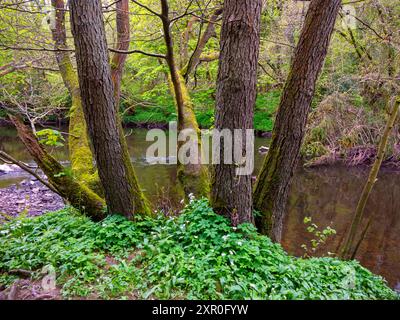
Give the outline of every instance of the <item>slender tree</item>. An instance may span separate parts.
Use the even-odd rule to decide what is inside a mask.
[[[212,15],[209,20],[206,26],[205,30],[201,36],[192,55],[188,60],[186,64],[181,71],[181,73],[186,81],[189,76],[196,68],[199,64],[201,60],[201,56],[203,52],[206,45],[215,32],[215,25],[217,21],[223,12],[223,8],[218,8]]]
[[[240,129],[244,132],[248,129],[253,129],[254,108],[256,96],[257,70],[259,53],[261,10],[262,6],[262,0],[225,0],[222,26],[218,77],[217,82],[216,115],[215,128],[219,130],[229,129],[232,133],[233,129]],[[233,164],[225,164],[223,141],[220,153],[220,163],[214,166],[212,181],[212,205],[215,211],[229,217],[234,225],[245,222],[253,222],[252,188],[251,175],[241,176],[236,175],[237,166]],[[242,154],[246,153],[246,144],[243,137]]]
[[[173,25],[179,20],[189,15],[190,9],[195,1],[189,1],[183,14],[173,17],[174,12],[171,12],[168,0],[160,0],[161,12],[157,12],[139,1],[133,0],[131,1],[145,9],[151,14],[158,17],[162,21],[163,36],[166,47],[166,54],[150,54],[134,50],[128,53],[140,53],[159,58],[165,60],[168,67],[168,78],[171,92],[174,96],[178,118],[178,133],[187,130],[191,130],[194,134],[198,135],[199,131],[199,126],[195,115],[193,103],[190,96],[188,87],[185,81],[196,68],[201,61],[208,61],[215,60],[215,58],[201,57],[205,47],[212,36],[215,29],[215,24],[222,11],[221,9],[217,9],[209,19],[205,31],[199,38],[196,47],[188,61],[180,62],[185,66],[180,70],[178,66],[178,60],[174,51],[174,46],[173,35],[171,30]],[[197,162],[186,164],[178,163],[178,179],[186,194],[192,193],[199,197],[202,196],[209,196],[210,187],[209,174],[206,166],[202,165],[202,148],[200,137],[197,141],[198,145]],[[183,59],[188,56],[187,49],[189,34],[194,22],[202,19],[197,18],[189,20],[188,29],[183,37],[185,42],[182,49]],[[181,141],[178,148],[184,143]]]
[[[129,11],[129,0],[121,0],[116,2],[116,23],[117,41],[116,50],[121,51],[128,50],[130,43],[130,34]],[[116,103],[116,107],[118,111],[118,108],[120,99],[121,83],[124,66],[126,61],[127,55],[122,53],[117,52],[113,54],[111,64],[112,78],[114,86],[114,92]]]
[[[145,198],[138,184],[134,170],[131,163],[125,139],[120,130],[121,125],[115,105],[114,89],[109,61],[105,30],[100,0],[87,1],[81,0],[71,0],[70,4],[72,33],[74,37],[79,80],[84,112],[94,150],[100,178],[104,189],[106,201],[110,213],[122,214],[130,218],[136,213],[144,214],[149,213]]]
[[[298,163],[301,144],[303,139],[308,115],[315,90],[315,86],[326,56],[337,16],[341,5],[341,0],[311,0],[305,21],[295,53],[290,71],[283,91],[273,132],[271,145],[255,186],[254,197],[254,207],[262,213],[261,217],[255,222],[262,233],[268,233],[274,241],[280,241],[282,233],[283,223],[290,185],[293,173]]]
[[[367,181],[365,185],[359,200],[351,226],[341,253],[341,256],[346,259],[354,259],[359,244],[355,241],[358,230],[363,219],[365,208],[372,190],[377,180],[377,177],[383,161],[387,147],[388,141],[399,112],[400,102],[400,96],[397,96],[392,102],[392,106],[387,121],[386,126],[379,145],[376,158],[372,167]]]
[[[161,13],[159,16],[162,22],[165,42],[167,49],[165,59],[169,69],[169,75],[171,90],[174,95],[177,109],[178,119],[178,132],[185,130],[192,130],[197,136],[199,132],[199,128],[194,111],[194,106],[191,100],[187,86],[181,72],[178,68],[175,56],[174,49],[173,39],[171,31],[172,22],[170,18],[169,7],[168,0],[161,0]],[[198,137],[198,148],[197,161],[194,163],[184,164],[178,163],[178,176],[186,194],[193,193],[197,196],[208,196],[209,190],[209,181],[207,168],[201,162],[202,148],[201,141]]]

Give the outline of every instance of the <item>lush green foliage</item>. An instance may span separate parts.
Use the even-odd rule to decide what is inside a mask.
[[[45,145],[58,147],[59,146],[63,146],[65,140],[62,135],[58,130],[50,129],[42,129],[44,130],[37,131],[36,134],[39,139],[39,142]]]
[[[127,96],[123,102],[122,107],[124,109],[129,108],[134,105],[134,101],[141,100],[137,107],[133,108],[131,112],[125,114],[123,118],[125,123],[136,124],[167,124],[171,121],[177,121],[177,116],[174,101],[169,91],[165,87],[165,90],[147,92],[146,94],[136,97]],[[279,104],[280,95],[280,91],[272,91],[267,93],[258,95],[256,103],[254,121],[254,129],[262,131],[272,131],[275,113]],[[194,91],[190,94],[193,102],[198,123],[201,128],[210,129],[214,124],[215,90],[211,89]]]
[[[159,298],[246,299],[397,299],[397,295],[387,287],[383,279],[373,274],[354,261],[345,262],[332,258],[301,259],[290,256],[277,244],[273,244],[268,237],[258,235],[253,225],[245,224],[233,229],[226,219],[213,213],[205,199],[190,203],[177,218],[160,217],[131,222],[119,216],[112,216],[99,223],[95,223],[68,208],[59,212],[47,214],[37,218],[21,218],[0,226],[0,269],[3,273],[0,281],[5,282],[12,280],[7,275],[7,270],[19,268],[37,270],[47,265],[54,265],[58,277],[57,282],[62,288],[65,296],[79,296],[131,298],[135,297],[144,298],[155,297]]]

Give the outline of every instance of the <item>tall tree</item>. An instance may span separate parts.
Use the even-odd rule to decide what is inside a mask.
[[[253,129],[254,108],[256,96],[257,70],[259,53],[260,31],[260,25],[262,4],[262,0],[225,0],[221,36],[219,67],[217,83],[216,114],[215,128],[218,130],[229,129],[231,133],[234,129],[240,129],[244,132],[248,129]],[[224,164],[224,140],[220,152],[221,163],[214,166],[212,182],[212,205],[216,212],[230,217],[233,224],[248,222],[253,222],[252,188],[251,175],[241,176],[236,175],[237,166],[233,164]],[[246,153],[246,143],[242,143],[242,154]]]
[[[341,0],[311,0],[305,21],[295,53],[290,71],[283,91],[273,132],[271,145],[256,183],[254,194],[254,207],[262,213],[261,217],[257,219],[256,223],[261,233],[268,233],[274,241],[280,241],[282,233],[283,223],[290,185],[293,173],[298,163],[300,149],[312,100],[315,90],[315,86],[326,56],[337,16],[341,5]]]
[[[175,56],[174,49],[173,39],[171,31],[171,27],[173,22],[170,17],[169,6],[168,0],[161,0],[161,13],[159,16],[162,22],[165,43],[167,50],[165,57],[169,70],[169,75],[171,90],[174,95],[177,109],[178,119],[178,132],[185,130],[192,130],[197,136],[198,142],[197,144],[199,151],[195,162],[183,165],[178,162],[178,176],[186,194],[193,193],[197,196],[207,196],[209,192],[209,181],[207,168],[203,165],[201,160],[202,154],[202,147],[200,138],[198,136],[199,128],[194,111],[194,106],[190,97],[189,92],[182,74],[178,68]]]
[[[192,14],[196,11],[190,11],[195,1],[188,1],[186,8],[183,13],[179,15],[170,9],[169,0],[160,0],[161,11],[160,13],[150,8],[141,1],[131,0],[136,4],[160,19],[162,23],[163,37],[166,47],[166,54],[151,54],[136,50],[126,52],[131,53],[139,53],[163,59],[166,63],[168,67],[168,78],[171,92],[174,96],[178,118],[178,132],[189,130],[193,132],[197,139],[197,145],[199,152],[195,155],[197,159],[193,163],[183,164],[178,161],[178,177],[181,185],[186,194],[192,193],[198,196],[209,196],[210,187],[209,174],[206,166],[202,165],[202,149],[201,140],[198,136],[199,131],[199,127],[194,110],[194,106],[190,96],[188,87],[185,81],[196,68],[201,61],[216,60],[212,58],[205,59],[201,56],[206,45],[212,36],[215,29],[215,24],[222,11],[221,9],[216,9],[208,21],[206,29],[199,37],[196,47],[188,61],[180,61],[184,66],[181,71],[178,66],[179,62],[174,51],[174,44],[172,30],[172,26],[182,19]],[[183,42],[184,42],[182,51],[183,59],[189,54],[186,51],[189,34],[185,34]],[[191,19],[187,27],[191,29],[195,21],[207,21],[202,16],[201,18]],[[179,142],[178,149],[184,143]],[[190,34],[189,29],[185,31]],[[206,8],[210,3],[209,1]]]
[[[87,1],[81,0],[71,0],[70,4],[72,33],[74,37],[79,80],[84,112],[94,150],[100,178],[104,189],[106,201],[110,213],[122,214],[132,219],[134,213],[144,214],[149,213],[145,198],[139,186],[130,158],[124,137],[121,133],[120,120],[115,105],[114,89],[110,66],[101,4],[100,0]]]
[[[69,155],[73,172],[75,176],[98,192],[101,188],[99,182],[96,170],[93,164],[93,156],[90,147],[87,132],[87,128],[83,113],[82,104],[77,73],[74,69],[70,53],[68,52],[66,28],[65,25],[65,9],[64,0],[50,0],[55,11],[54,18],[54,23],[51,23],[51,30],[54,43],[56,60],[64,83],[70,95],[72,101],[69,116],[69,137],[68,141],[69,147]]]

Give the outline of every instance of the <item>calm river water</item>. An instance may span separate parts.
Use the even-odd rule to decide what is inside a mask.
[[[312,217],[314,223],[321,229],[329,226],[337,231],[337,235],[328,240],[327,244],[320,248],[315,255],[325,255],[329,252],[336,252],[341,243],[348,228],[360,194],[369,170],[334,166],[307,170],[299,168],[294,176],[282,245],[290,253],[301,257],[305,252],[300,246],[313,238],[307,232],[303,221],[304,217]],[[356,258],[373,272],[384,276],[393,288],[400,289],[400,172],[382,170],[367,206],[367,216],[373,217],[372,222]],[[162,192],[167,198],[173,198],[172,188],[175,184],[175,165],[150,165],[145,158],[146,149],[152,143],[145,140],[147,130],[141,129],[133,129],[127,137],[129,148],[140,183],[151,200],[156,201]],[[18,139],[14,129],[2,127],[0,131],[0,149],[5,151],[22,161],[31,162],[31,159]],[[25,176],[18,176],[2,175],[0,179],[0,188],[4,188],[12,184],[20,182]],[[68,159],[67,148],[63,147],[52,151],[54,156],[60,160]],[[255,151],[255,174],[257,174],[264,156]],[[268,146],[268,140],[264,138],[255,138],[256,151],[261,146]]]

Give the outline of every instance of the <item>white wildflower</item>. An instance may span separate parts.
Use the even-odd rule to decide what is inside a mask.
[[[192,203],[195,199],[195,197],[193,193],[190,193],[188,196],[188,197],[190,201],[188,202]]]

